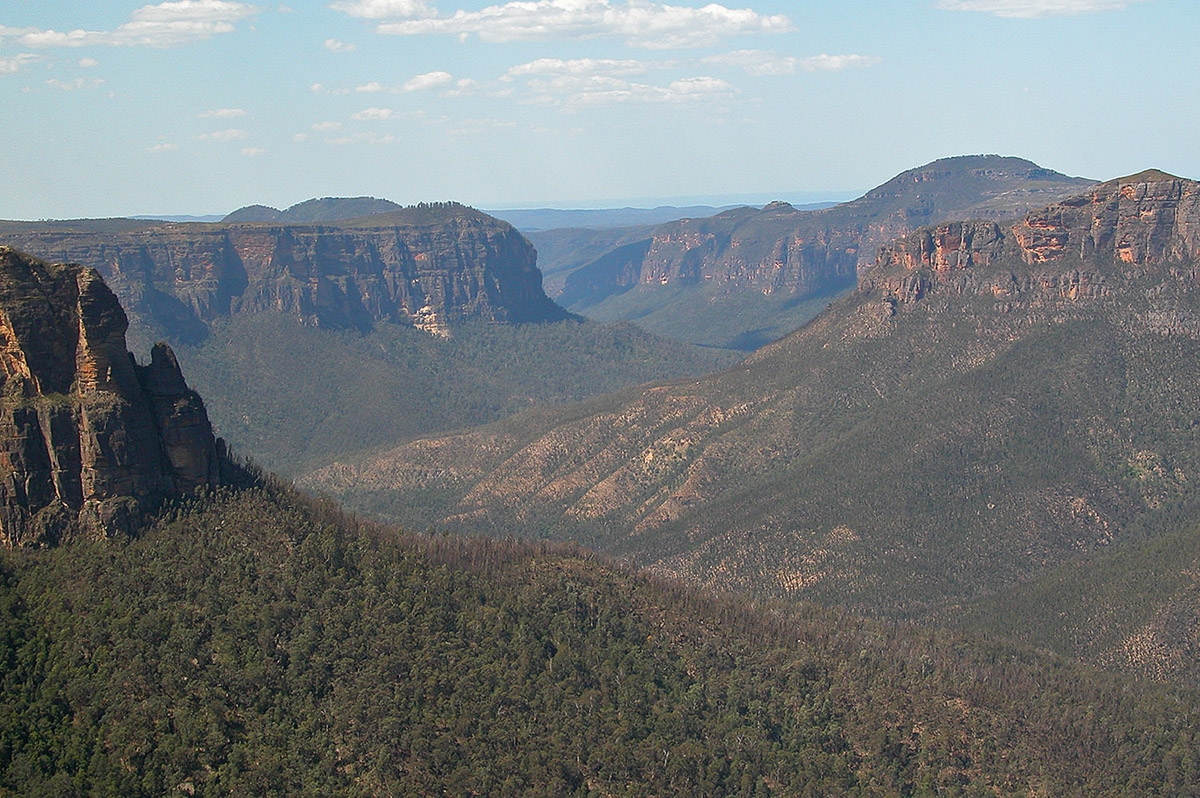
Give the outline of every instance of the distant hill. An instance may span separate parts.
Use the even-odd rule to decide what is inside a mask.
[[[260,205],[250,205],[231,212],[219,221],[227,223],[262,223],[307,224],[339,221],[401,210],[403,206],[385,199],[369,197],[340,198],[327,197],[312,199],[295,204],[282,211],[268,206]]]
[[[660,206],[653,208],[559,209],[546,208],[494,210],[489,213],[512,224],[524,233],[567,228],[600,229],[653,225],[684,218],[708,217],[731,207],[693,206],[686,207]]]
[[[796,329],[826,305],[831,298],[853,287],[858,266],[870,262],[879,244],[937,221],[964,218],[1007,219],[1084,189],[1094,181],[1068,177],[1023,159],[988,155],[946,158],[903,173],[857,199],[824,210],[810,211],[775,202],[761,209],[738,208],[707,218],[663,224],[647,237],[639,261],[604,253],[566,276],[556,300],[571,310],[599,320],[629,319],[652,331],[700,344],[753,349]]]
[[[625,207],[621,208],[586,209],[556,209],[548,208],[492,210],[491,215],[509,222],[526,234],[537,232],[564,229],[591,229],[596,230],[654,225],[686,218],[705,218],[743,205],[717,206],[700,205],[690,206],[660,206],[652,208]],[[831,207],[837,203],[831,202],[814,202],[795,206],[801,209],[811,210]]]
[[[332,492],[356,507],[405,521],[451,528],[514,530],[579,540],[660,570],[716,587],[811,599],[909,618],[952,617],[951,608],[1009,592],[1079,558],[1193,528],[1200,516],[1200,450],[1195,446],[1200,353],[1200,184],[1154,171],[1105,183],[1030,213],[1014,224],[953,222],[927,227],[880,248],[875,264],[861,273],[858,288],[793,335],[761,350],[730,371],[705,378],[634,389],[567,408],[526,413],[487,428],[422,440],[313,473],[301,483]],[[1108,626],[1103,642],[1062,649],[1108,651],[1139,629]],[[1088,604],[1076,602],[1057,623],[1088,622]],[[1182,595],[1193,582],[1175,577],[1163,595]],[[1166,608],[1162,598],[1146,594],[1128,601]]]

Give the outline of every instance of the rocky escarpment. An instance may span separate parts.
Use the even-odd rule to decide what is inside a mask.
[[[76,535],[99,536],[132,531],[142,514],[164,498],[186,494],[220,482],[222,454],[201,400],[186,384],[169,347],[156,345],[149,365],[139,366],[126,349],[125,333],[129,323],[119,303],[95,270],[75,265],[49,265],[4,246],[0,249],[0,544],[10,547],[51,544]]]
[[[121,298],[134,320],[183,340],[202,338],[210,321],[226,315],[269,310],[294,315],[305,322],[322,326],[367,328],[379,321],[395,322],[441,333],[460,320],[477,319],[498,322],[557,320],[569,315],[543,294],[534,248],[512,227],[461,205],[418,207],[340,225],[221,224],[156,224],[114,231],[82,225],[40,229],[36,224],[8,225],[0,231],[0,241],[49,260],[80,263],[98,270]]]
[[[881,247],[874,268],[863,274],[860,286],[864,292],[878,291],[898,302],[913,302],[933,291],[986,294],[999,297],[1045,294],[1072,300],[1088,295],[1105,295],[1111,282],[1124,272],[1175,266],[1194,276],[1200,248],[1200,183],[1152,170],[1099,184],[1091,190],[1031,212],[1014,225],[1005,227],[991,222],[952,222],[924,228]]]
[[[559,302],[578,312],[632,287],[677,284],[699,284],[799,296],[818,294],[854,285],[857,268],[871,263],[880,244],[938,221],[964,218],[1007,219],[1082,190],[1094,181],[1068,177],[1019,158],[992,156],[967,156],[943,159],[903,173],[853,201],[823,210],[799,210],[779,201],[761,209],[739,208],[707,219],[682,220],[657,227],[635,269],[628,263],[601,259],[568,276]]]

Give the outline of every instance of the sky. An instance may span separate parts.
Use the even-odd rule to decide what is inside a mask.
[[[403,203],[454,200],[482,208],[643,206],[772,197],[801,201],[854,196],[909,168],[951,155],[990,153],[1020,156],[1068,174],[1105,179],[1152,167],[1200,179],[1200,2],[1193,0],[649,0],[339,0],[327,2],[0,0],[0,171],[0,218],[27,219],[167,214],[222,214],[253,202],[282,208],[315,196],[379,196]]]

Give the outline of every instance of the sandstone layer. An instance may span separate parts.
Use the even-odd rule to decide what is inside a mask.
[[[210,322],[225,315],[273,311],[294,315],[310,325],[366,329],[376,322],[394,322],[444,334],[457,321],[475,319],[503,323],[564,319],[569,315],[543,294],[534,248],[511,226],[461,205],[447,204],[412,208],[355,221],[321,225],[144,223],[131,225],[10,223],[0,226],[0,242],[49,260],[80,263],[100,271],[136,322],[181,340],[202,339]]]
[[[127,318],[116,298],[95,270],[77,265],[50,265],[6,247],[0,247],[0,544],[11,547],[45,545],[78,535],[93,537],[133,531],[143,514],[165,498],[182,495],[220,483],[221,445],[214,435],[201,399],[186,385],[171,349],[158,344],[148,365],[138,365],[126,348]]]

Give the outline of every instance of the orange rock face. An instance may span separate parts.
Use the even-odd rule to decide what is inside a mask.
[[[200,397],[187,388],[173,355],[165,345],[156,346],[150,365],[139,366],[125,348],[126,315],[97,272],[75,265],[49,265],[5,247],[0,249],[0,545],[17,546],[51,544],[75,535],[102,536],[133,529],[143,511],[162,499],[219,483],[220,451]]]

